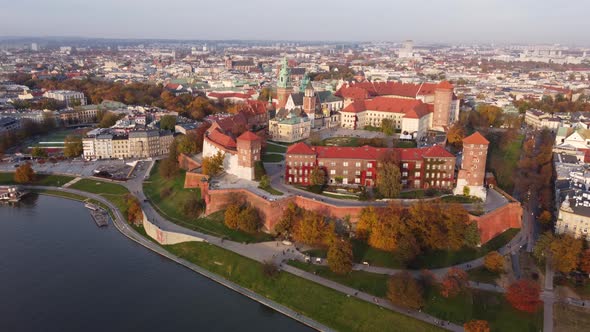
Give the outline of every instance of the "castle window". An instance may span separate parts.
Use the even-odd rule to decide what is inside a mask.
[[[336,173],[336,171],[334,170],[330,170],[330,174],[333,175],[337,174]]]
[[[343,162],[343,166],[347,167],[348,166],[348,162]]]
[[[370,171],[369,171],[365,174],[370,177],[371,175],[372,177],[372,172]],[[361,173],[359,172],[358,172],[359,174]]]
[[[371,165],[373,164],[369,162],[368,164],[367,162],[367,167],[370,168],[374,167]],[[356,167],[360,167],[360,162],[357,162],[356,165]]]

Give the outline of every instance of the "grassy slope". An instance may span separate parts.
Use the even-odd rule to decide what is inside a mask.
[[[107,182],[90,179],[83,179],[70,186],[71,189],[75,189],[100,195],[104,197],[111,202],[126,216],[127,206],[125,196],[130,193],[124,186],[114,183]]]
[[[200,189],[184,189],[184,181],[185,173],[181,172],[176,178],[166,179],[160,176],[158,170],[159,164],[155,164],[149,179],[143,186],[144,192],[158,211],[168,219],[184,227],[197,231],[221,237],[225,237],[232,240],[240,242],[252,242],[267,241],[272,239],[270,235],[263,233],[249,234],[228,228],[223,222],[223,212],[217,212],[205,218],[191,218],[184,215],[183,210],[183,205],[191,195],[200,195]],[[159,196],[162,188],[171,188],[171,195],[163,199]]]
[[[191,242],[166,247],[169,251],[178,256],[188,260],[255,292],[289,307],[302,314],[329,326],[339,331],[439,331],[438,328],[391,311],[380,309],[375,305],[359,300],[293,275],[284,272],[272,280],[262,273],[261,264],[236,254],[208,244]]]
[[[36,181],[30,185],[51,186],[61,186],[74,179],[74,177],[57,175],[36,174]],[[0,173],[0,184],[17,184],[14,181],[14,172],[8,173]]]
[[[514,175],[520,155],[524,137],[523,135],[518,135],[516,139],[515,139],[502,150],[497,144],[490,144],[490,148],[488,161],[489,165],[488,168],[494,171],[498,185],[507,192],[512,192],[514,185]]]

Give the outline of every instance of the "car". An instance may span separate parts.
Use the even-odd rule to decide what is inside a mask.
[[[21,165],[18,164],[13,165],[14,168],[17,168]]]

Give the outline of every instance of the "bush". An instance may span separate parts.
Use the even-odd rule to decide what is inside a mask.
[[[200,199],[195,195],[193,195],[183,203],[183,213],[186,217],[191,218],[198,218],[201,214],[203,211],[205,207],[204,200]]]
[[[172,194],[172,188],[170,187],[165,187],[161,189],[160,194],[160,198],[163,199],[164,199],[168,197]]]
[[[424,304],[423,289],[419,282],[415,279],[407,272],[401,272],[394,275],[388,280],[387,287],[387,298],[393,303],[400,306],[413,309],[420,309]]]
[[[264,261],[262,265],[262,271],[264,275],[270,278],[274,278],[278,276],[280,271],[278,267],[274,262],[270,261]]]

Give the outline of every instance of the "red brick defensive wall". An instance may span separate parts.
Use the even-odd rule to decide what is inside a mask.
[[[289,203],[293,202],[300,207],[305,209],[319,212],[329,217],[338,218],[343,218],[349,215],[352,223],[356,222],[363,206],[336,206],[323,202],[299,196],[291,196],[275,201],[269,201],[245,189],[224,189],[220,190],[209,190],[207,195],[201,195],[207,201],[206,211],[206,215],[225,209],[227,205],[235,202],[242,203],[249,203],[258,210],[266,231],[271,231],[278,222]],[[510,228],[521,228],[522,209],[519,203],[509,196],[510,203],[481,216],[476,216],[470,215],[470,219],[477,223],[482,244]],[[193,179],[195,186],[197,181]]]

